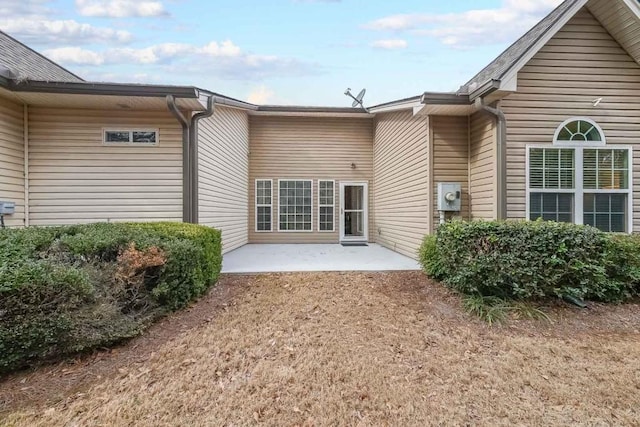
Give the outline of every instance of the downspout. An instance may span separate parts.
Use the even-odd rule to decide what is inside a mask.
[[[190,174],[191,166],[190,155],[191,157],[190,136],[190,124],[183,114],[178,108],[176,104],[174,95],[167,95],[166,98],[168,108],[182,126],[182,163],[183,199],[183,222],[191,223],[193,222],[192,218],[191,187],[191,176]]]
[[[497,217],[498,220],[505,220],[507,217],[507,202],[506,192],[507,188],[506,169],[506,137],[507,133],[506,122],[506,118],[503,112],[498,108],[491,107],[485,104],[484,98],[480,98],[480,109],[496,117],[498,122],[497,137],[497,158],[498,156],[497,175]]]
[[[190,188],[191,193],[190,197],[191,205],[191,222],[195,223],[199,223],[199,168],[198,145],[198,123],[200,119],[206,118],[212,116],[214,112],[215,97],[211,94],[209,94],[207,100],[207,106],[205,111],[199,112],[193,115],[191,120],[189,136],[190,160],[190,171],[189,171],[191,187]]]
[[[30,223],[30,205],[29,198],[30,200],[29,177],[29,125],[28,104],[23,104],[23,118],[24,158],[24,223],[25,227],[28,227]]]

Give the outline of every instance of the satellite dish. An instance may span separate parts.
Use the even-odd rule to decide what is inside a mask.
[[[355,98],[352,104],[352,107],[355,107],[359,105],[362,105],[362,101],[364,96],[366,92],[366,89],[362,89],[359,93]]]
[[[358,106],[362,106],[360,107],[366,111],[367,111],[363,104],[363,99],[366,92],[366,89],[362,89],[358,94],[358,95],[354,97],[351,92],[351,89],[349,88],[348,87],[344,93],[345,95],[351,97],[353,100],[352,107],[354,108]]]

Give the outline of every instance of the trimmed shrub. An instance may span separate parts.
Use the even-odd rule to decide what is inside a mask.
[[[425,236],[418,253],[420,262],[425,273],[430,277],[437,280],[444,278],[444,273],[442,269],[442,261],[437,246],[437,236],[433,234]]]
[[[608,276],[613,293],[609,298],[613,300],[617,299],[621,301],[636,296],[640,296],[640,236],[636,235],[611,235],[610,240],[605,259],[605,264]]]
[[[636,252],[639,247],[636,239],[609,235],[591,227],[562,223],[538,221],[534,222],[522,221],[517,222],[479,221],[469,222],[453,221],[439,226],[434,250],[431,236],[425,239],[421,260],[426,272],[442,280],[444,284],[465,294],[512,299],[525,299],[555,296],[566,296],[610,302],[622,301],[630,296],[640,277],[640,255]],[[622,259],[634,252],[636,263],[631,266],[620,266]]]
[[[143,223],[109,224],[102,223],[63,227],[11,229],[0,230],[0,373],[26,366],[31,363],[108,345],[139,334],[153,321],[169,311],[181,308],[205,293],[217,280],[221,265],[221,238],[218,230],[202,226],[178,223]]]

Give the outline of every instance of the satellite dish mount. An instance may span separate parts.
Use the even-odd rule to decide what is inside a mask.
[[[344,94],[349,97],[353,99],[352,107],[354,108],[358,106],[359,106],[364,110],[368,112],[368,111],[364,106],[362,101],[366,92],[366,89],[362,89],[358,94],[357,96],[353,96],[351,92],[351,88],[347,88]]]

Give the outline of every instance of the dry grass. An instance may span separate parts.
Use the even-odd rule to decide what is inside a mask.
[[[459,299],[416,273],[321,273],[223,277],[220,286],[188,312],[176,316],[155,327],[149,335],[133,342],[118,351],[13,376],[0,385],[0,403],[4,402],[4,414],[7,425],[30,426],[78,425],[195,426],[284,425],[466,425],[638,425],[640,418],[640,306],[634,305],[611,307],[596,306],[587,312],[564,307],[550,308],[552,322],[512,320],[505,325],[491,327],[463,312]]]

